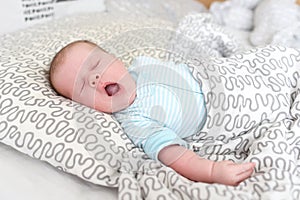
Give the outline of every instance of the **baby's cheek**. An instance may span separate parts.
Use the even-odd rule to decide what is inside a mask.
[[[94,89],[91,89],[87,90],[79,96],[81,97],[79,99],[78,97],[78,102],[82,104],[91,108],[95,108],[95,104],[97,97],[97,95],[95,91],[97,90]]]

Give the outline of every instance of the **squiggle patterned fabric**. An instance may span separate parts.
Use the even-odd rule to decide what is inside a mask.
[[[45,161],[58,168],[96,184],[119,188],[119,199],[299,199],[300,191],[299,184],[298,160],[300,153],[298,133],[300,129],[298,85],[299,74],[294,66],[299,65],[299,51],[276,47],[258,48],[232,57],[228,52],[235,52],[236,47],[228,35],[222,34],[207,23],[207,29],[197,29],[198,35],[194,30],[195,24],[206,26],[201,17],[189,16],[178,26],[170,22],[157,19],[140,18],[132,20],[117,19],[107,14],[94,13],[56,21],[13,34],[1,36],[0,65],[0,141],[35,158]],[[191,182],[159,163],[147,158],[144,153],[134,146],[115,120],[110,116],[90,109],[57,95],[50,87],[48,80],[49,63],[55,52],[68,43],[80,39],[87,39],[97,43],[107,50],[113,52],[129,65],[133,58],[139,55],[144,55],[166,60],[188,64],[195,78],[200,81],[204,90],[209,111],[209,117],[204,130],[186,139],[199,154],[213,160],[232,159],[236,161],[251,160],[257,163],[255,176],[235,187],[213,184]],[[189,49],[199,47],[195,44],[206,34],[217,40],[214,50],[226,49],[226,53],[220,51],[218,55],[231,56],[227,58],[208,59],[201,57],[201,53],[197,53],[192,56],[183,55]],[[178,32],[181,26],[186,26],[190,31]],[[189,38],[190,43],[178,41],[181,37]],[[173,47],[181,51],[171,51]],[[202,32],[209,29],[209,34]],[[178,38],[178,33],[183,35]]]

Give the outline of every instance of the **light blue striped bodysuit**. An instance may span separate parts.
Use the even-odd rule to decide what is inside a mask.
[[[187,146],[186,142],[182,139],[193,134],[202,128],[206,119],[206,111],[204,99],[199,83],[193,77],[186,64],[177,64],[169,62],[164,62],[148,57],[138,57],[129,68],[129,71],[135,80],[137,85],[135,101],[127,108],[114,114],[115,118],[119,121],[124,130],[133,143],[139,147],[143,148],[144,152],[151,158],[157,160],[159,151],[165,147],[172,144],[177,144]]]

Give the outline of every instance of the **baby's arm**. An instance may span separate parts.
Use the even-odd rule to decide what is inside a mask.
[[[224,161],[216,162],[205,159],[200,157],[192,151],[185,148],[185,147],[177,145],[171,145],[164,148],[160,151],[158,156],[160,161],[166,165],[169,166],[177,172],[187,178],[191,180],[199,182],[214,183],[219,183],[229,185],[237,185],[244,180],[249,177],[250,177],[254,169],[255,163],[249,163],[237,164],[231,161]]]

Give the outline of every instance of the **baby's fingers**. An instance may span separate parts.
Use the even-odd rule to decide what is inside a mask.
[[[235,173],[236,171],[236,175],[235,176],[233,185],[237,185],[241,182],[250,177],[253,172],[255,164],[253,163],[243,163],[245,164],[240,164],[235,166],[236,168]]]
[[[252,172],[253,172],[255,165],[255,163],[251,162],[253,163],[247,163],[239,164],[235,166],[237,169],[236,173],[237,175],[242,174],[250,170]]]
[[[253,169],[249,169],[249,170],[243,172],[238,175],[237,175],[236,179],[237,181],[236,185],[237,185],[241,182],[250,177],[253,171]]]

